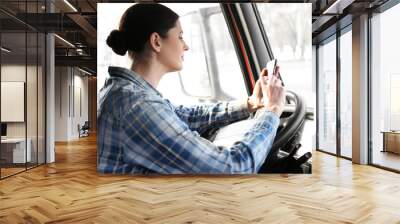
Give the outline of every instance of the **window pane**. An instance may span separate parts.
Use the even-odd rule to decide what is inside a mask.
[[[221,93],[216,95],[219,96],[218,100],[238,99],[247,97],[247,93],[244,81],[239,64],[239,63],[225,20],[221,12],[217,13],[218,14],[213,14],[210,18],[210,24],[211,32],[209,32],[215,51],[215,61],[217,62],[218,76],[218,81],[220,85],[221,89]],[[222,94],[225,97],[221,97]]]
[[[341,155],[352,158],[352,35],[351,30],[340,37],[340,66],[341,70],[340,77],[340,109],[341,131]]]
[[[212,97],[211,86],[209,75],[209,71],[207,67],[206,55],[205,53],[206,47],[204,44],[205,40],[203,35],[204,31],[202,27],[204,26],[202,22],[203,20],[200,14],[196,11],[193,13],[188,14],[181,17],[180,20],[184,35],[183,36],[185,41],[191,50],[185,52],[184,57],[184,61],[183,68],[180,72],[180,78],[182,81],[182,86],[185,92],[190,95],[204,98],[208,98]],[[167,89],[163,89],[162,92],[168,92],[165,94],[169,94]]]
[[[318,62],[319,68],[318,72],[319,86],[318,98],[319,104],[319,108],[317,108],[319,112],[319,119],[318,123],[319,135],[319,149],[333,153],[336,153],[336,42],[337,41],[333,40],[324,45],[320,45],[318,49]]]
[[[282,77],[287,89],[295,92],[302,96],[306,101],[306,107],[315,108],[315,93],[312,87],[313,80],[312,77],[312,70],[311,29],[311,4],[307,4],[267,3],[258,3],[257,7],[275,58],[277,59],[280,66]]]
[[[400,33],[393,27],[398,27],[398,21],[400,21],[400,6],[399,4],[380,14],[377,14],[372,17],[372,56],[372,78],[371,82],[372,90],[372,144],[373,152],[372,159],[372,163],[398,170],[400,170],[400,155],[395,153],[400,147],[400,133],[392,136],[384,141],[382,132],[400,131],[400,114],[398,97],[400,94],[400,65],[398,61],[398,52],[400,52]],[[386,147],[384,147],[383,142],[386,142]]]

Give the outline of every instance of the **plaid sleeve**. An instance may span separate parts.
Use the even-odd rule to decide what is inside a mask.
[[[123,154],[125,163],[130,163],[141,166],[158,173],[256,173],[264,161],[272,145],[279,122],[278,117],[270,112],[266,112],[261,115],[252,129],[244,136],[242,140],[236,142],[231,148],[219,147],[207,140],[199,136],[197,132],[191,130],[186,123],[182,122],[169,105],[162,101],[163,100],[146,100],[138,106],[132,108],[124,117],[122,122],[125,124],[122,131],[122,136],[124,148]],[[231,108],[228,106],[223,106],[223,108]]]
[[[175,112],[182,121],[183,121],[188,125],[190,129],[201,133],[210,128],[217,128],[249,117],[249,113],[247,103],[247,101],[230,101],[228,102],[221,102],[213,104],[209,104],[199,105],[187,107],[183,106],[179,106],[175,107]]]

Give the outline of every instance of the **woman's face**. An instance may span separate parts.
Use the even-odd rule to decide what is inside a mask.
[[[162,45],[161,50],[159,54],[159,58],[162,64],[167,68],[168,72],[178,71],[182,69],[182,63],[184,59],[184,52],[189,49],[182,37],[183,33],[179,20],[178,20],[173,28],[168,31],[166,38],[162,38],[161,41]]]

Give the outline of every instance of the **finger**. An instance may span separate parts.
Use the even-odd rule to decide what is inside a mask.
[[[281,84],[280,78],[279,80],[276,76],[273,81],[273,85],[277,87],[282,87],[282,82]]]
[[[273,80],[275,84],[278,79],[279,81],[279,78],[275,75],[273,75]]]
[[[276,76],[275,75],[271,75],[273,76],[269,77],[269,79],[268,79],[271,84],[276,82]]]
[[[277,76],[280,72],[280,66],[277,65],[275,71],[274,75]]]
[[[253,95],[257,90],[257,88],[259,84],[259,81],[257,80],[254,85],[253,88]]]
[[[262,79],[261,86],[263,87],[267,84],[269,79],[268,78],[267,76],[262,76],[261,79]]]
[[[281,87],[282,87],[282,81],[280,79],[276,78],[275,83],[276,86]]]
[[[259,94],[262,83],[262,80],[259,78],[256,83],[254,87],[253,92],[255,92]]]
[[[268,76],[268,72],[266,68],[263,68],[260,73],[259,78],[261,77]]]

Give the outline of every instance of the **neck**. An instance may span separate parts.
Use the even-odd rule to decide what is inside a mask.
[[[135,72],[141,76],[141,77],[155,88],[157,88],[158,84],[162,77],[166,72],[162,65],[157,64],[159,63],[154,63],[150,61],[144,61],[134,60],[133,64],[132,62],[131,70]]]

